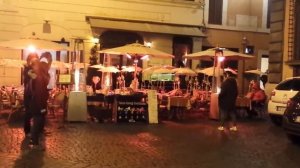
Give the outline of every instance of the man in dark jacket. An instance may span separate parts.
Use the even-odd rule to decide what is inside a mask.
[[[42,132],[44,123],[45,122],[45,118],[47,106],[47,102],[49,95],[49,93],[47,87],[48,84],[50,79],[49,72],[48,74],[49,67],[48,63],[41,60],[40,62],[34,62],[33,67],[33,71],[37,74],[35,79],[32,80],[32,93],[31,106],[31,110],[33,117],[33,123],[31,139],[32,141],[32,148],[40,149],[44,149],[44,147],[40,146],[39,145],[39,138]]]
[[[39,59],[38,55],[35,53],[30,53],[27,58],[27,63],[24,67],[23,75],[24,89],[24,102],[25,110],[24,121],[24,125],[23,129],[26,136],[27,138],[30,134],[31,130],[31,122],[32,114],[30,110],[30,103],[32,95],[32,91],[31,89],[32,85],[31,80],[36,75],[32,70],[32,66],[31,66],[34,61],[38,61]]]
[[[229,114],[234,125],[229,129],[232,131],[237,131],[236,122],[236,108],[235,110],[236,104],[236,99],[238,95],[238,92],[237,83],[235,79],[236,78],[231,77],[230,74],[227,74],[228,76],[222,84],[221,87],[221,91],[218,98],[219,106],[219,110],[221,121],[221,125],[217,128],[221,131],[225,130],[224,129],[225,120]]]

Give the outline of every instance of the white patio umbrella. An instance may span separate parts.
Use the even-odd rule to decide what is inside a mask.
[[[134,72],[135,70],[135,66],[123,66],[121,71],[124,72]],[[143,69],[142,68],[137,66],[136,69],[137,72],[141,72]]]
[[[265,74],[263,72],[257,69],[253,70],[248,70],[244,72],[248,74],[253,74],[257,75],[261,76],[259,75]]]
[[[208,67],[210,68],[198,69],[194,70],[198,73],[201,73],[208,76],[214,76],[215,75],[216,77],[216,73],[214,73],[214,67]],[[223,69],[220,69],[220,75],[223,75],[224,71]]]
[[[187,59],[194,59],[211,60],[216,56],[217,57],[221,56],[225,57],[226,60],[241,60],[250,59],[254,57],[254,56],[249,55],[237,52],[231,51],[225,48],[221,48],[218,47],[214,48],[213,48],[206,50],[194,53],[188,54],[184,56],[183,57]],[[217,51],[222,51],[222,53],[221,55],[215,54],[219,52]]]
[[[143,73],[150,74],[154,73],[152,72],[158,69],[164,68],[165,69],[174,69],[175,67],[168,65],[164,65],[166,66],[155,66],[149,67],[143,70]]]
[[[0,66],[11,67],[16,68],[20,68],[24,67],[24,66],[26,63],[26,61],[24,60],[8,59],[0,59]]]
[[[124,55],[128,54],[136,59],[143,57],[146,55],[148,55],[152,57],[163,58],[173,58],[174,56],[165,52],[154,49],[138,43],[134,43],[123,46],[99,51],[97,52],[101,53],[111,54],[118,55]]]
[[[100,69],[105,67],[101,64],[95,64],[97,65],[92,65],[89,67],[94,68]]]
[[[185,56],[182,57],[187,59],[210,60],[217,59],[224,56],[225,60],[245,60],[254,58],[254,56],[249,55],[237,52],[231,51],[225,48],[215,47],[217,48],[213,48],[206,50],[190,54],[188,54]],[[213,78],[213,90],[214,92],[218,89],[216,87],[220,85],[220,75],[217,75],[217,83]],[[217,72],[220,72],[220,66],[219,62],[217,65],[215,65],[213,66],[218,68]],[[215,73],[215,70],[214,71]]]
[[[214,72],[212,71],[214,71],[214,67],[208,67],[210,68],[198,69],[194,70],[198,73],[201,73],[208,76],[213,76]],[[224,72],[230,72],[235,75],[237,75],[237,72],[234,70],[230,68],[226,68],[224,69],[220,69],[220,75],[223,76]],[[216,77],[216,74],[215,75]]]
[[[110,73],[116,73],[121,71],[114,66],[106,66],[108,67],[104,67],[98,70],[98,71]]]
[[[154,70],[153,70],[152,74],[171,74],[174,72],[172,70],[167,68],[162,67]]]
[[[136,60],[139,59],[143,59],[147,57],[152,57],[156,58],[169,59],[174,57],[174,56],[168,53],[152,48],[146,46],[138,43],[134,43],[123,46],[99,51],[97,52],[101,53],[111,54],[118,55],[126,55],[126,56]],[[135,75],[133,76],[136,76],[136,71],[135,69]],[[137,67],[137,64],[134,65]]]
[[[72,67],[71,66],[71,64],[69,63],[67,63],[59,61],[52,61],[51,66],[51,68],[64,69]]]
[[[143,78],[148,78],[146,79],[151,78],[152,73],[153,75],[154,70],[160,69],[162,67],[160,66],[153,66],[143,69],[143,74],[142,72]]]
[[[174,75],[183,75],[192,76],[196,76],[197,75],[196,72],[189,68],[177,68],[170,70],[174,73],[176,74]]]
[[[23,38],[19,39],[6,41],[1,41],[0,43],[0,47],[14,49],[22,49],[33,48],[42,50],[53,51],[71,50],[68,46],[62,45],[58,43],[46,40],[44,40],[36,38]]]
[[[89,66],[89,63],[82,63],[74,62],[74,68],[77,69],[85,68],[85,67]]]
[[[235,75],[239,74],[237,73],[238,72],[234,70],[234,69],[227,67],[229,68],[224,68],[225,73],[226,72],[230,72]]]

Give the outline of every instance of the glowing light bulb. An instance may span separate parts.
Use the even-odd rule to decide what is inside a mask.
[[[143,55],[145,56],[141,57],[141,60],[148,60],[149,59],[149,55]]]
[[[219,62],[223,62],[225,59],[225,57],[221,56],[219,56],[218,59]]]
[[[27,48],[27,50],[31,53],[37,52],[36,51],[36,47],[33,45],[29,45]]]
[[[132,58],[131,55],[127,54],[126,53],[127,58],[131,59]]]
[[[144,42],[144,44],[145,46],[150,48],[152,46],[152,42]]]

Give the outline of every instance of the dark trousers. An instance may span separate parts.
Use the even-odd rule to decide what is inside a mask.
[[[220,122],[221,126],[224,126],[225,122],[225,121],[228,117],[229,116],[233,123],[233,126],[236,126],[236,110],[225,110],[220,108],[219,110],[220,114]]]
[[[38,145],[39,143],[39,138],[42,132],[44,126],[45,120],[45,114],[34,114],[33,117],[33,125],[31,134],[31,138],[33,145]]]
[[[31,129],[31,124],[32,114],[29,108],[29,106],[25,106],[25,110],[24,121],[23,130],[24,128],[24,133],[26,134],[30,133]]]
[[[262,102],[251,101],[251,109],[248,109],[247,113],[249,118],[250,118],[254,117],[258,115],[257,108],[261,108],[263,106]]]

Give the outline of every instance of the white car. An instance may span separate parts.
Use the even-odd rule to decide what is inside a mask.
[[[300,77],[291,77],[293,78],[288,78],[279,83],[272,92],[268,103],[268,113],[272,121],[275,125],[281,125],[282,123],[282,118],[287,105],[287,103],[291,97],[292,98],[295,95],[300,91]]]

